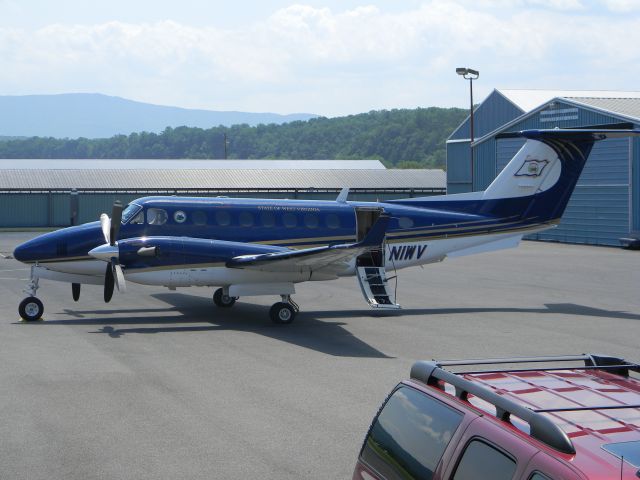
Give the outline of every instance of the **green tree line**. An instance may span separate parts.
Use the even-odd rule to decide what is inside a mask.
[[[335,118],[320,117],[306,121],[297,121],[281,125],[271,124],[252,127],[245,124],[228,127],[220,126],[207,129],[185,127],[167,128],[160,134],[145,132],[100,139],[63,139],[36,137],[0,141],[0,158],[85,158],[89,159],[124,158],[225,158],[224,134],[227,138],[227,158],[238,159],[379,159],[392,168],[432,168],[445,166],[445,139],[465,118],[466,110],[451,108],[447,109],[432,107],[428,108],[384,110]]]

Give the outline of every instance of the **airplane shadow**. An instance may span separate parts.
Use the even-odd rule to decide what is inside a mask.
[[[39,325],[85,325],[102,327],[92,333],[106,334],[111,338],[119,338],[131,334],[151,334],[220,331],[241,331],[254,333],[334,356],[373,358],[394,358],[387,355],[364,342],[345,329],[343,322],[331,322],[317,319],[313,312],[300,312],[293,323],[289,325],[274,325],[267,317],[268,307],[242,303],[231,309],[221,309],[214,306],[210,298],[179,293],[159,293],[151,296],[168,304],[169,308],[153,308],[98,310],[79,310],[65,309],[61,312],[74,318],[67,320],[47,320]],[[125,313],[133,316],[112,318],[108,315],[121,315]],[[166,315],[175,311],[176,316]],[[199,322],[206,325],[192,325]]]
[[[85,325],[102,327],[92,333],[104,334],[115,339],[131,334],[149,334],[230,331],[250,332],[334,356],[373,358],[392,358],[356,337],[343,327],[346,323],[328,320],[363,316],[378,317],[388,317],[391,322],[394,317],[419,316],[423,317],[481,313],[514,313],[514,320],[518,319],[517,314],[565,315],[632,320],[640,320],[640,315],[623,311],[602,309],[570,303],[547,304],[540,308],[522,308],[510,307],[412,308],[395,311],[379,311],[366,309],[350,310],[337,310],[301,311],[292,325],[276,325],[267,320],[267,306],[242,303],[231,309],[215,308],[208,297],[197,296],[181,293],[159,293],[151,296],[169,305],[164,308],[138,308],[103,310],[83,310],[65,309],[62,313],[73,318],[66,320],[52,320],[30,324],[49,325]],[[132,314],[127,317],[113,317],[113,315]],[[192,325],[200,322],[204,325]]]
[[[625,311],[600,309],[583,305],[568,303],[559,303],[557,304],[545,304],[544,308],[489,307],[434,308],[403,309],[395,311],[353,310],[346,311],[340,310],[311,312],[315,318],[338,318],[358,316],[426,316],[483,313],[511,313],[520,314],[524,313],[543,314],[557,314],[617,319],[640,320],[640,314],[631,313]]]

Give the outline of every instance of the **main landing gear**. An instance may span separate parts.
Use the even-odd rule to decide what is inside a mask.
[[[296,315],[299,311],[299,307],[292,299],[290,295],[281,295],[282,301],[276,303],[270,308],[269,315],[272,321],[277,324],[288,324],[292,323]],[[233,297],[228,295],[223,288],[218,288],[213,295],[213,301],[216,306],[223,308],[229,308],[233,306],[238,298],[239,297]]]
[[[271,308],[269,313],[272,321],[277,324],[288,324],[292,323],[296,315],[299,311],[299,306],[291,299],[290,295],[282,295],[282,302],[275,303]]]
[[[19,305],[19,309],[18,309],[20,317],[25,321],[34,321],[40,319],[44,310],[43,303],[35,296],[38,288],[38,277],[33,275],[33,268],[32,266],[30,280],[29,282],[23,291],[28,295]]]
[[[224,288],[219,288],[214,292],[213,299],[215,305],[222,308],[227,308],[232,307],[235,303],[238,297],[232,297],[224,293]]]

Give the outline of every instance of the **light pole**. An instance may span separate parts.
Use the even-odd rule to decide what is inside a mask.
[[[479,71],[469,68],[464,67],[456,68],[456,73],[461,76],[465,79],[469,80],[470,84],[470,157],[471,165],[470,163],[471,171],[471,191],[473,191],[474,176],[474,172],[473,149],[472,144],[474,140],[474,127],[473,104],[473,80],[479,79]]]

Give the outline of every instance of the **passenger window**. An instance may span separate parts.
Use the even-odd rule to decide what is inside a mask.
[[[223,226],[229,226],[231,222],[231,218],[229,212],[228,212],[224,210],[218,210],[215,215],[216,221],[218,225]]]
[[[327,227],[331,229],[336,229],[340,227],[340,221],[338,215],[331,213],[326,216],[325,221]]]
[[[253,226],[254,222],[253,214],[249,212],[242,212],[239,217],[239,221],[241,226],[245,227],[249,227]]]
[[[283,220],[284,226],[288,228],[292,228],[296,226],[297,224],[297,220],[296,216],[292,213],[285,213],[283,216]]]
[[[391,396],[372,425],[361,454],[361,459],[387,479],[399,479],[416,478],[430,480],[444,451],[463,418],[462,414],[433,398],[409,387],[400,387]]]
[[[515,461],[495,448],[479,440],[472,440],[468,445],[465,450],[453,476],[453,480],[511,480],[516,470],[516,465]]]
[[[317,215],[313,214],[305,214],[304,219],[305,226],[308,228],[317,228],[319,223],[319,220]]]
[[[185,212],[181,210],[177,210],[179,211],[174,212],[173,217],[175,222],[181,224],[185,222],[187,218],[187,216]]]
[[[273,212],[267,211],[261,213],[260,219],[261,219],[262,226],[270,228],[275,226],[275,216]]]
[[[149,208],[147,211],[147,224],[152,225],[164,225],[167,221],[168,217],[167,213],[164,209],[154,208]]]
[[[410,228],[414,226],[414,222],[411,218],[407,217],[400,217],[398,222],[401,229],[406,229]]]
[[[207,220],[207,217],[205,212],[199,211],[195,211],[192,215],[193,223],[196,225],[205,225]]]

